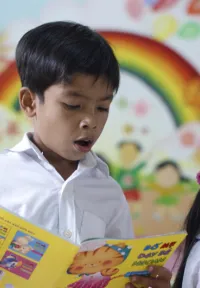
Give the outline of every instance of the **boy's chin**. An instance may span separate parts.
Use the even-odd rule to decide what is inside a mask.
[[[88,153],[73,153],[73,156],[72,154],[70,155],[63,155],[62,157],[66,160],[71,162],[75,162],[83,160],[85,157],[85,155]]]

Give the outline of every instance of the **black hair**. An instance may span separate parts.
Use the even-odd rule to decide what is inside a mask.
[[[178,171],[180,171],[180,167],[179,166],[175,161],[170,160],[166,160],[164,161],[163,161],[157,165],[155,169],[156,171],[161,170],[161,169],[166,167],[167,166],[171,166],[177,170]]]
[[[177,172],[179,174],[180,180],[180,181],[187,182],[190,180],[190,179],[182,175],[182,172],[180,167],[175,161],[171,160],[167,160],[163,161],[156,166],[155,169],[156,172],[168,166],[170,166],[174,168]]]
[[[184,246],[183,254],[182,257],[182,261],[177,274],[173,288],[178,288],[182,287],[183,278],[186,265],[188,257],[192,249],[196,243],[197,241],[197,237],[200,232],[200,190],[199,190],[197,195],[189,212],[187,216],[184,224],[184,228],[188,234],[185,241]]]
[[[52,22],[41,25],[29,31],[22,37],[17,46],[16,51],[16,62],[22,85],[29,88],[32,92],[37,94],[40,99],[44,101],[44,91],[52,85],[59,83],[70,83],[74,74],[79,73],[95,76],[95,80],[103,76],[108,82],[115,92],[118,90],[120,78],[119,65],[112,49],[104,38],[99,34],[88,27],[74,22],[59,21],[57,22]]]
[[[118,148],[121,148],[126,145],[131,145],[137,148],[138,151],[142,151],[142,146],[139,144],[135,142],[131,141],[122,141],[118,144]]]

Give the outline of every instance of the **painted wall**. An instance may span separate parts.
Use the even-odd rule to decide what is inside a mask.
[[[24,132],[31,128],[30,124],[20,112],[17,97],[20,84],[17,74],[14,59],[14,53],[16,45],[21,36],[29,29],[47,21],[62,20],[74,20],[91,26],[99,31],[111,44],[118,58],[121,68],[121,85],[112,107],[108,123],[101,138],[95,146],[95,151],[108,162],[113,176],[121,185],[130,204],[136,235],[163,233],[163,232],[179,230],[188,208],[198,188],[194,178],[200,166],[200,125],[199,121],[200,113],[200,61],[198,56],[200,47],[200,4],[198,0],[62,0],[38,0],[28,2],[24,0],[14,1],[1,1],[0,24],[0,149],[13,145],[20,139]]]

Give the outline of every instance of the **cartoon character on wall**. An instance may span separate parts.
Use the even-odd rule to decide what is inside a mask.
[[[121,166],[117,171],[116,175],[113,175],[122,188],[124,192],[126,198],[129,203],[132,212],[133,219],[137,219],[140,216],[142,208],[141,201],[141,193],[140,176],[141,170],[146,166],[146,161],[139,161],[140,155],[142,148],[138,143],[134,142],[128,142],[124,141],[118,145],[120,157],[120,162]]]
[[[177,207],[184,192],[187,192],[187,186],[190,180],[183,176],[180,166],[176,162],[171,160],[167,160],[160,163],[155,167],[154,178],[153,182],[148,184],[148,188],[149,188],[156,192],[158,196],[155,201],[156,210],[153,216],[157,221],[161,221],[167,215],[174,221],[182,221],[184,216],[178,211]]]
[[[67,271],[68,274],[78,275],[81,279],[67,286],[69,288],[76,288],[80,287],[85,288],[99,287],[104,288],[108,285],[110,281],[119,277],[125,277],[122,275],[111,277],[119,272],[117,266],[124,262],[127,258],[131,250],[131,247],[127,246],[123,243],[120,243],[116,245],[110,245],[106,244],[103,246],[91,251],[82,251],[77,254],[73,262]]]
[[[20,253],[25,254],[26,254],[32,250],[32,247],[28,245],[32,240],[32,238],[28,235],[24,235],[26,236],[21,236],[16,239],[17,240],[11,241],[13,242],[9,245],[13,248],[12,249]]]
[[[22,261],[19,261],[17,260],[15,255],[10,255],[6,257],[0,261],[0,265],[4,268],[8,269],[9,270],[15,269],[16,268],[22,266]]]
[[[181,0],[152,0],[154,1],[150,0],[146,0],[146,3],[152,6],[153,11],[160,12],[158,11],[163,11],[163,10],[172,8],[174,6],[175,8],[176,4]]]
[[[192,157],[195,163],[198,165],[200,164],[200,144],[198,144],[198,145],[195,149],[193,153]]]

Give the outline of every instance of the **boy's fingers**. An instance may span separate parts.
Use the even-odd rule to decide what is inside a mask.
[[[154,278],[146,277],[133,277],[132,280],[133,285],[134,285],[134,282],[136,286],[137,288],[137,284],[138,284],[143,287],[148,288],[148,287],[155,288],[170,288],[169,283],[164,280],[165,281],[161,280],[158,280]],[[134,287],[135,287],[135,286],[131,286]]]
[[[132,284],[131,283],[127,283],[129,284],[126,284],[125,288],[134,288]]]
[[[165,280],[170,281],[172,277],[172,273],[169,270],[164,267],[154,266],[153,266],[149,268],[150,274],[151,272],[151,277],[157,278],[159,280]]]
[[[135,276],[131,277],[131,279],[130,279],[132,283],[133,284],[129,283],[124,287],[128,288],[132,288],[136,287],[133,285],[139,284],[145,287],[161,288],[169,288],[170,286],[170,281],[172,277],[172,273],[167,269],[163,267],[155,266],[151,266],[153,267],[149,267],[150,276],[149,277]]]

